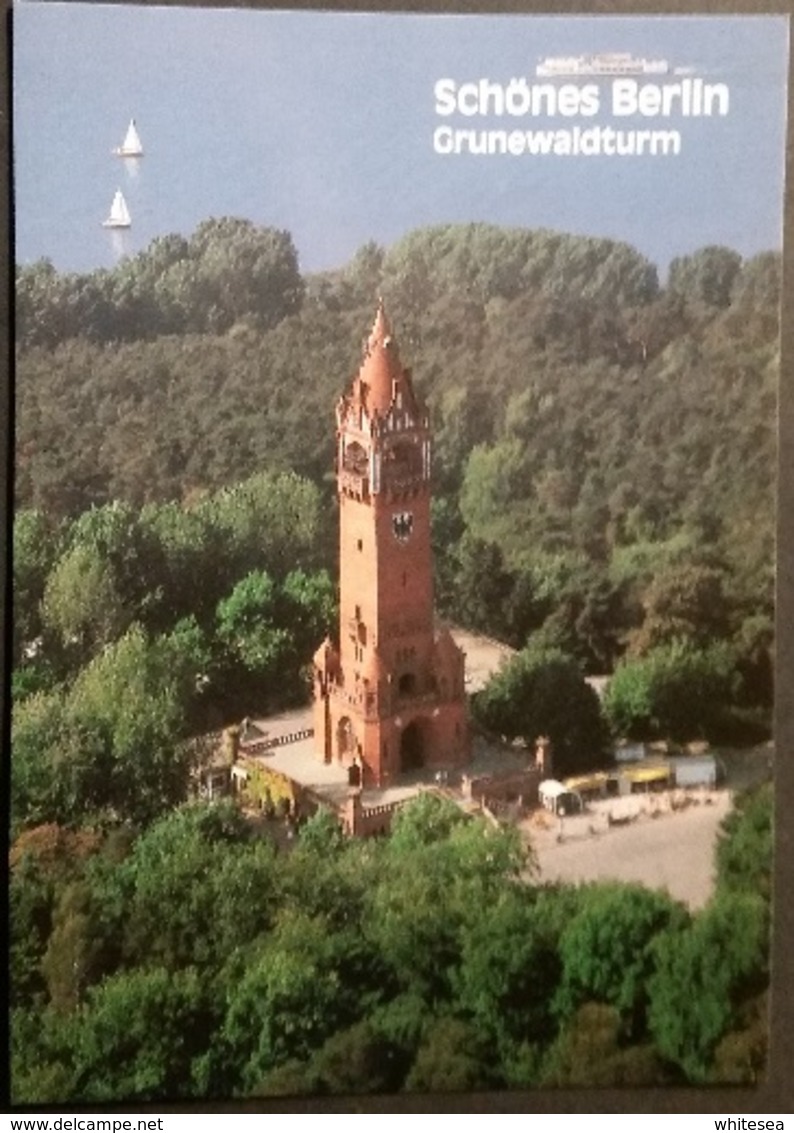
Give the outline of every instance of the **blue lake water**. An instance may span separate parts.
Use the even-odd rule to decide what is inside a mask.
[[[208,216],[235,215],[291,231],[305,271],[339,266],[370,238],[387,245],[421,224],[467,221],[550,228],[628,240],[662,267],[671,257],[708,244],[728,244],[746,255],[780,246],[787,44],[784,18],[447,17],[21,3],[14,10],[14,92],[16,251],[20,263],[48,256],[61,270],[82,271],[110,265],[169,231],[187,235]],[[533,83],[539,56],[617,50],[694,66],[700,76],[730,84],[730,112],[721,118],[623,119],[621,126],[680,128],[683,148],[678,156],[608,157],[439,155],[433,148],[433,131],[447,120],[436,114],[433,91],[437,80],[508,82],[518,75]],[[134,222],[129,232],[107,231],[101,225],[117,188],[122,188]],[[134,162],[111,155],[135,116],[146,154]],[[521,128],[587,126],[604,119],[521,121]],[[500,125],[458,116],[455,127]]]

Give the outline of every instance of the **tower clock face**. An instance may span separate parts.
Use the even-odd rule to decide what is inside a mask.
[[[410,539],[413,529],[414,518],[412,513],[404,511],[396,513],[392,516],[392,527],[393,533],[398,542],[405,543]]]

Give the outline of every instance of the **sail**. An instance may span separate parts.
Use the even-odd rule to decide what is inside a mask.
[[[131,220],[127,204],[120,190],[118,190],[114,197],[111,213],[112,217],[120,224],[129,225]]]
[[[136,125],[135,120],[131,119],[122,145],[113,151],[116,155],[126,157],[135,157],[143,155],[143,149],[141,140]]]
[[[129,123],[128,129],[122,147],[125,153],[141,155],[143,151],[140,137],[138,133],[134,118]]]
[[[129,210],[121,190],[117,190],[113,200],[108,218],[103,222],[103,226],[107,227],[122,228],[130,227],[131,221]]]

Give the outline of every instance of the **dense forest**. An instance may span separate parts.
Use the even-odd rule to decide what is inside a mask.
[[[465,817],[455,805],[428,794],[399,813],[390,839],[345,841],[325,813],[309,821],[291,853],[278,853],[268,837],[255,837],[232,805],[187,806],[153,823],[136,837],[125,827],[106,833],[41,825],[17,840],[11,856],[13,1077],[16,1100],[32,1104],[201,1097],[553,1086],[756,1082],[763,1073],[766,1051],[771,793],[768,786],[743,798],[726,823],[717,850],[717,892],[696,915],[663,893],[628,885],[548,886],[536,884],[532,859],[515,832]]]
[[[709,247],[673,262],[664,289],[654,267],[629,247],[603,240],[478,225],[439,227],[413,232],[388,250],[367,244],[341,271],[302,278],[289,235],[228,219],[204,222],[190,240],[167,236],[111,271],[63,277],[44,262],[18,270],[17,447],[16,498],[20,511],[34,510],[52,531],[50,547],[82,512],[118,501],[136,508],[179,502],[190,512],[212,493],[263,472],[289,471],[316,484],[324,511],[332,506],[333,404],[353,372],[378,293],[384,294],[403,353],[432,409],[435,434],[435,522],[439,605],[449,617],[520,646],[540,628],[574,654],[589,672],[609,672],[629,646],[641,653],[674,637],[732,641],[761,698],[771,637],[776,399],[780,260],[771,252],[745,262],[729,249]],[[330,512],[321,564],[333,573],[333,518]]]
[[[17,1100],[28,1101],[265,1092],[754,1079],[763,1060],[766,904],[756,880],[746,885],[735,844],[751,845],[747,869],[768,870],[770,797],[746,801],[720,843],[720,886],[708,908],[695,916],[661,895],[611,887],[552,889],[532,883],[532,862],[518,844],[444,812],[407,811],[388,843],[346,847],[322,818],[305,829],[294,852],[280,855],[226,810],[182,805],[204,731],[306,699],[306,662],[335,619],[334,403],[355,371],[378,294],[384,297],[402,353],[430,407],[435,437],[433,522],[437,605],[448,619],[511,643],[520,653],[472,705],[479,725],[509,738],[550,734],[568,772],[603,760],[614,736],[752,742],[767,737],[772,699],[774,484],[780,258],[709,247],[672,262],[666,282],[634,249],[611,241],[478,224],[418,229],[387,250],[369,243],[340,271],[302,276],[290,235],[229,218],[204,222],[190,238],[167,236],[111,270],[65,276],[44,261],[17,270],[16,434],[12,808],[12,896]],[[637,959],[588,970],[586,944],[620,904]],[[674,988],[714,965],[725,977],[684,1001]],[[614,674],[602,705],[584,683],[584,674]],[[702,1010],[703,1028],[673,1022]]]

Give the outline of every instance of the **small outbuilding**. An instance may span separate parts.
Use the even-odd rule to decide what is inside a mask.
[[[583,808],[582,798],[577,791],[572,790],[563,783],[553,779],[541,781],[538,791],[541,804],[545,809],[556,815],[564,816],[581,812]]]
[[[686,755],[671,759],[672,768],[675,784],[678,788],[697,787],[715,788],[718,774],[717,761],[713,755]]]

